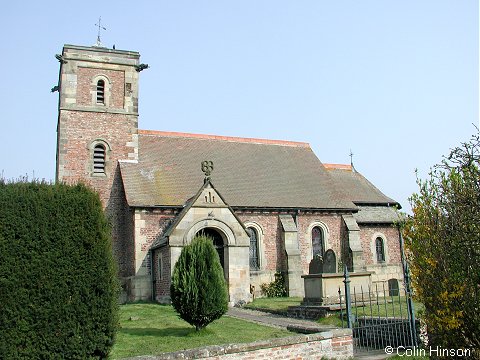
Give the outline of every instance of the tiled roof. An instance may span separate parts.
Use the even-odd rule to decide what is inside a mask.
[[[394,200],[385,195],[361,174],[355,170],[350,165],[334,164],[324,164],[325,167],[335,183],[346,195],[348,199],[358,205],[363,204],[393,206],[398,206],[399,204]]]
[[[358,224],[373,224],[371,223],[380,224],[391,224],[403,220],[398,212],[393,207],[381,206],[360,206],[358,213],[352,214]]]
[[[211,176],[217,190],[232,207],[291,208],[335,209],[349,209],[356,210],[356,206],[335,186],[329,173],[315,155],[307,143],[285,141],[241,138],[152,131],[139,131],[139,163],[127,162],[120,162],[121,173],[129,205],[138,207],[159,206],[183,206],[188,199],[195,195],[203,183],[204,175],[201,170],[201,161],[212,160],[215,166]]]

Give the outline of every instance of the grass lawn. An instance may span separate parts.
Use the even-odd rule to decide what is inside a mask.
[[[298,306],[304,298],[298,297],[279,297],[277,298],[257,298],[252,302],[245,305],[245,308],[253,309],[258,310],[270,310],[282,312],[286,313],[289,306]]]
[[[211,345],[217,345],[233,343],[242,343],[272,338],[285,337],[295,335],[287,331],[259,325],[225,316],[209,325],[203,330],[196,332],[194,327],[179,318],[172,306],[153,304],[129,304],[120,306],[120,326],[110,359],[116,359],[140,355],[151,355]]]
[[[355,316],[362,317],[375,316],[386,317],[384,316],[401,318],[399,317],[407,318],[407,306],[405,298],[403,297],[400,298],[396,297],[391,298],[389,297],[386,304],[383,298],[380,298],[377,302],[373,300],[371,302],[367,302],[365,306],[361,306],[353,307],[352,303],[352,312]],[[416,317],[419,313],[425,307],[420,302],[413,301],[413,305]]]

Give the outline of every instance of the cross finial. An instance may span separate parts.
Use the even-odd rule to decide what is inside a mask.
[[[356,171],[355,170],[353,162],[353,157],[354,155],[351,149],[350,148],[350,153],[349,155],[351,159],[351,165],[352,171]]]
[[[100,37],[102,28],[103,30],[107,30],[106,28],[101,25],[101,16],[100,16],[97,24],[94,25],[97,27],[98,27],[97,40],[96,44],[93,46],[102,47],[101,39]]]
[[[213,163],[212,161],[203,161],[201,164],[201,168],[205,175],[205,181],[209,179],[210,179],[211,172],[212,172],[214,168]]]

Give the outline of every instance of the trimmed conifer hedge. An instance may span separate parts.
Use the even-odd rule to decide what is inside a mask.
[[[69,186],[60,184],[56,185],[35,182],[5,183],[0,181],[0,359],[74,359],[105,358],[112,347],[118,322],[118,282],[111,247],[111,235],[98,195],[83,185]]]
[[[213,321],[220,318],[228,309],[228,291],[223,271],[218,254],[213,245],[212,239],[206,236],[198,236],[193,239],[191,243],[183,248],[179,258],[175,265],[171,285],[171,295],[172,305],[182,319],[195,327],[197,331],[205,327]]]

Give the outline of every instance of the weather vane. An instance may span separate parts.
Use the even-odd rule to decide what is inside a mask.
[[[95,46],[100,47],[102,47],[101,39],[100,34],[101,36],[101,30],[107,30],[106,28],[101,25],[101,17],[100,15],[98,22],[99,23],[94,25],[97,27],[98,27],[97,40]]]
[[[205,181],[209,180],[210,178],[210,176],[214,168],[213,163],[212,161],[202,161],[201,166],[202,172],[204,172],[205,176]]]

